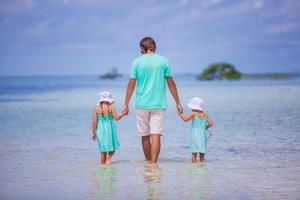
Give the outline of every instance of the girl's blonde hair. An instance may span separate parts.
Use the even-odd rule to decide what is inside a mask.
[[[97,107],[97,112],[103,116],[104,119],[104,117],[102,105],[103,102],[100,102],[99,105],[100,109],[100,113]],[[111,114],[112,112],[111,104],[109,104],[108,109],[108,114]]]

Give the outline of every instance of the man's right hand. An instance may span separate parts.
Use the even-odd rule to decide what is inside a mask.
[[[125,112],[126,112],[128,116],[129,110],[128,105],[125,104],[123,107],[122,113]]]
[[[183,111],[183,109],[180,103],[179,103],[176,105],[178,113],[182,113]]]

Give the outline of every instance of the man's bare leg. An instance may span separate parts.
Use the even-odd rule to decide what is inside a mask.
[[[151,148],[150,135],[148,136],[142,136],[142,143],[144,154],[146,160],[149,161],[151,160]]]
[[[156,163],[160,152],[160,145],[161,147],[160,140],[160,134],[152,134],[151,137],[152,141],[151,148],[151,162]]]

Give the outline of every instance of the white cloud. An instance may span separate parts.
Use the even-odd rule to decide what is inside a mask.
[[[264,0],[255,0],[253,4],[253,7],[258,9],[263,7],[265,3]]]
[[[66,5],[70,3],[72,1],[70,0],[63,0],[63,4],[67,4]]]
[[[299,24],[298,22],[294,22],[290,21],[292,22],[285,22],[277,24],[267,25],[264,30],[265,30],[265,32],[270,34],[283,33],[287,33],[296,29],[299,28]]]
[[[180,12],[175,12],[177,13],[173,17],[168,19],[163,19],[165,20],[165,24],[177,26],[180,25],[184,25],[185,23],[189,23],[194,22],[199,23],[213,20],[218,19],[225,21],[223,17],[238,16],[248,14],[249,12],[264,8],[264,0],[248,1],[236,1],[223,5],[220,4],[224,1],[220,0],[201,0],[200,4],[196,4],[193,6],[191,2],[189,2],[191,5],[189,9],[184,10]],[[213,8],[213,9],[209,8],[210,6],[214,6],[217,5],[221,5]]]
[[[42,35],[49,32],[49,22],[47,21],[43,21],[41,22],[40,22],[34,25],[29,29],[25,32],[28,34],[33,36]]]
[[[28,11],[32,9],[33,9],[36,4],[36,1],[34,0],[1,0],[0,3],[0,13],[3,14],[11,14],[21,12]]]
[[[183,6],[188,4],[189,0],[181,0],[180,2],[181,6],[182,4]]]
[[[67,49],[80,50],[95,49],[100,47],[99,45],[92,43],[68,43],[63,45],[62,44],[62,48]]]
[[[83,6],[87,7],[102,6],[121,6],[130,3],[129,1],[115,0],[62,0],[56,0],[56,2],[61,4],[62,2],[65,5]]]
[[[225,0],[201,0],[200,3],[205,6],[211,6],[216,5],[222,2],[223,1]]]

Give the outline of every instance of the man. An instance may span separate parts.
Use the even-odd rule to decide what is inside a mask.
[[[176,85],[173,79],[168,59],[155,53],[156,49],[156,42],[150,37],[145,37],[140,42],[141,53],[144,54],[133,61],[132,69],[126,93],[126,97],[124,107],[124,111],[128,111],[128,106],[133,92],[136,86],[136,111],[137,127],[138,131],[141,136],[143,149],[146,160],[156,163],[160,152],[160,137],[163,132],[163,126],[164,114],[167,107],[166,90],[166,82],[176,103],[176,106],[179,113],[183,110],[179,99]]]

